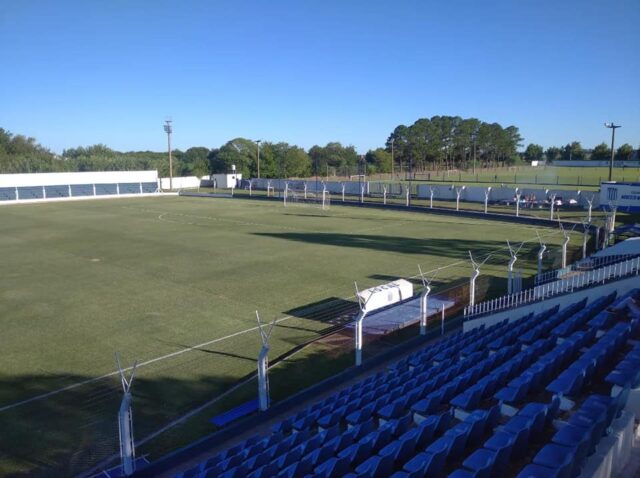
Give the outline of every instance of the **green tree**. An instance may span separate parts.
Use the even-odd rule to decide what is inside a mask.
[[[630,144],[626,143],[625,143],[618,148],[615,155],[615,159],[618,161],[623,160],[627,161],[632,159],[634,153],[634,149],[633,148]]]
[[[585,159],[585,154],[580,142],[575,141],[569,144],[568,144],[563,148],[561,158],[563,160],[581,160]]]
[[[557,160],[561,158],[562,151],[561,148],[555,147],[556,146],[552,146],[548,148],[547,148],[545,152],[546,160],[552,162]]]
[[[368,151],[365,156],[365,159],[367,163],[367,169],[369,174],[382,173],[387,173],[391,172],[391,153],[383,148],[376,148],[378,149]]]
[[[610,160],[611,156],[611,149],[603,142],[595,147],[592,152],[591,156],[591,160],[596,160],[603,161]]]
[[[538,161],[542,159],[543,154],[543,150],[542,146],[538,145],[539,144],[530,143],[527,147],[525,151],[524,156],[527,161]]]

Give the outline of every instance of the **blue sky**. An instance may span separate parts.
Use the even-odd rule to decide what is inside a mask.
[[[310,146],[335,140],[354,145],[360,152],[382,145],[395,126],[435,115],[459,115],[519,127],[526,143],[535,142],[547,147],[579,139],[587,148],[611,139],[602,122],[614,121],[624,126],[616,132],[616,142],[640,147],[640,0],[496,1],[417,1],[335,0],[286,1],[42,0],[1,0],[0,11],[0,127],[34,137],[57,152],[67,147],[102,143],[119,150],[164,150],[166,140],[161,123],[169,115],[174,121],[174,146],[183,149],[194,146],[216,147],[237,136]]]

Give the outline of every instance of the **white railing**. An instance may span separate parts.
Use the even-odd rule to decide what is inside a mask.
[[[515,294],[506,295],[492,300],[465,307],[464,312],[465,318],[488,314],[555,296],[598,284],[602,284],[633,275],[639,275],[640,269],[640,256],[625,261],[612,264],[601,268],[583,272],[577,271],[572,275],[556,281],[542,284]]]
[[[535,284],[537,285],[558,280],[561,277],[573,271],[581,271],[599,268],[603,266],[620,262],[637,257],[637,254],[625,254],[623,255],[614,255],[598,257],[592,257],[578,261],[565,268],[548,271],[535,276]]]

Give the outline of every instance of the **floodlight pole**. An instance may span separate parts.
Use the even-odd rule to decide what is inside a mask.
[[[434,191],[433,187],[430,187],[430,207],[432,210],[433,206],[433,199]]]
[[[610,128],[612,131],[611,148],[611,156],[609,166],[609,175],[608,180],[612,182],[612,174],[614,159],[615,151],[614,147],[615,137],[615,131],[616,129],[621,127],[621,125],[616,125],[612,122],[610,123],[604,123],[605,127]]]
[[[117,352],[115,355],[118,368],[124,393],[119,410],[118,415],[120,450],[122,471],[125,476],[131,476],[135,471],[135,445],[133,433],[133,426],[131,385],[132,385],[137,365],[137,361],[134,364],[128,380],[125,376],[118,357]]]
[[[489,187],[485,189],[484,213],[487,214],[488,210],[488,201],[491,189],[493,188]]]
[[[169,179],[170,191],[172,191],[172,179],[173,175],[172,158],[171,144],[172,124],[172,120],[168,119],[169,120],[165,120],[164,130],[167,134],[168,145],[169,167]]]
[[[257,368],[258,374],[258,385],[259,407],[261,411],[265,411],[269,408],[270,404],[268,372],[268,353],[270,349],[269,344],[269,340],[275,324],[275,318],[268,327],[261,322],[258,311],[255,311],[262,343],[262,347],[258,356]]]
[[[421,303],[420,324],[420,335],[426,335],[427,328],[428,306],[428,297],[431,291],[430,285],[433,278],[427,279],[424,275],[421,269],[420,265],[418,265],[420,276],[424,287],[421,296],[420,305]]]
[[[363,333],[363,321],[367,314],[366,304],[368,300],[364,301],[360,298],[357,283],[354,282],[356,291],[356,297],[360,310],[356,318],[355,337],[355,365],[359,367],[362,363]]]
[[[515,188],[516,206],[516,217],[519,217],[519,210],[521,194],[519,188]]]

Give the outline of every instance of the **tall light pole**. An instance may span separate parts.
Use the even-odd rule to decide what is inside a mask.
[[[622,126],[620,125],[616,125],[612,122],[610,123],[604,123],[605,127],[612,129],[611,150],[611,157],[609,167],[609,181],[612,181],[612,171],[614,159],[615,152],[614,147],[615,133],[615,129],[616,129]]]
[[[168,142],[169,168],[170,192],[172,189],[172,179],[173,175],[172,160],[171,141],[172,127],[172,120],[165,120],[164,130],[167,134]]]
[[[395,138],[391,138],[390,143],[391,141],[391,146],[392,160],[391,164],[392,174],[392,179],[393,181],[394,173],[394,144]]]
[[[260,143],[263,141],[261,140],[256,140],[257,148],[257,178],[260,179]]]

